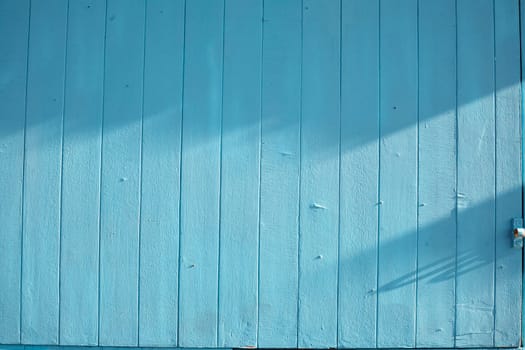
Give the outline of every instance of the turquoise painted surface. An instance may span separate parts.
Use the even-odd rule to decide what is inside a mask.
[[[0,344],[22,344],[1,349],[25,349],[25,345],[43,345],[211,348],[257,347],[268,348],[398,348],[517,347],[521,338],[522,252],[511,248],[511,218],[522,216],[521,117],[519,5],[517,0],[106,0],[0,0]]]

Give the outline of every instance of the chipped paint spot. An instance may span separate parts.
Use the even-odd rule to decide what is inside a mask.
[[[292,156],[293,154],[292,152],[284,151],[280,151],[279,154],[281,154],[283,156]]]
[[[469,206],[469,200],[467,199],[467,195],[463,193],[459,193],[459,191],[456,196],[457,200],[457,207],[460,208],[465,208]]]

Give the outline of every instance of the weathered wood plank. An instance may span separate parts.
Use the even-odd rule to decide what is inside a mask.
[[[223,51],[223,25],[224,5],[222,1],[208,0],[187,1],[186,8],[186,17],[183,119],[183,127],[181,207],[181,248],[179,322],[179,347],[217,347],[218,294],[220,165]]]
[[[259,193],[261,106],[262,12],[262,0],[230,0],[225,3],[223,94],[223,124],[222,131],[220,245],[218,347],[257,346],[258,293],[259,202]]]
[[[61,239],[60,278],[60,345],[98,345],[98,306],[100,185],[100,181],[103,93],[105,18],[106,1],[94,3],[88,0],[82,0],[69,4],[64,127]]]
[[[418,224],[417,313],[417,347],[454,347],[455,297],[455,270],[456,228],[455,207],[456,159],[456,21],[454,0],[424,1],[419,3],[419,148]]]
[[[262,130],[260,208],[260,259],[258,347],[295,347],[297,343],[298,241],[300,132],[301,86],[301,25],[302,9],[300,0],[282,2],[281,0],[264,0],[264,28],[262,102]]]
[[[380,89],[381,133],[380,144],[380,216],[379,220],[378,311],[378,320],[377,347],[415,347],[416,284],[412,280],[408,283],[399,282],[409,276],[413,278],[416,273],[417,247],[417,144],[418,137],[417,84],[417,1],[411,0],[381,1],[380,18],[380,62],[381,76]]]
[[[494,26],[493,1],[485,0],[462,0],[457,3],[457,17],[458,113],[458,151],[457,220],[456,307],[456,347],[474,347],[493,346],[494,316],[494,271],[495,211],[495,131],[494,78]]]
[[[298,347],[337,347],[337,290],[339,211],[340,91],[340,1],[331,1],[308,0],[303,3],[302,119],[301,132],[300,238],[299,245],[299,288]]]
[[[521,289],[522,281],[522,250],[512,248],[509,239],[509,233],[511,229],[512,218],[519,218],[522,214],[522,199],[521,136],[521,119],[520,62],[520,50],[519,5],[517,1],[512,0],[494,1],[495,33],[495,92],[496,153],[495,157],[496,181],[496,228],[495,297],[495,314],[494,347],[519,346],[521,335],[521,325],[522,316],[519,311],[522,303]]]
[[[184,24],[184,10],[185,2],[181,0],[149,0],[146,9],[146,22],[144,88],[144,107],[141,208],[141,221],[139,317],[139,346],[177,346],[179,231],[180,170],[183,66]]]
[[[0,221],[2,226],[0,230],[0,277],[4,286],[10,287],[0,289],[0,343],[16,344],[20,342],[20,325],[22,245],[22,204],[24,157],[25,113],[29,19],[29,1],[10,0],[0,2],[0,33],[12,33],[8,35],[0,35],[0,104],[2,108],[0,115],[0,169]]]
[[[341,186],[339,283],[338,347],[366,347],[375,346],[376,338],[377,275],[378,195],[379,161],[379,1],[359,0],[342,2],[341,114]]]
[[[103,345],[124,346],[136,346],[138,342],[138,300],[140,184],[143,82],[144,29],[145,3],[140,0],[108,0],[105,63],[105,84],[101,184],[100,295],[99,343]]]
[[[21,341],[25,344],[57,344],[59,340],[59,293],[60,219],[61,175],[65,60],[66,50],[67,0],[46,1],[35,0],[31,2],[27,98],[27,104],[23,212],[22,313]]]

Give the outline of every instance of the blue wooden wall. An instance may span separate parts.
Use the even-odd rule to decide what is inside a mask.
[[[519,2],[515,0],[0,0],[0,344],[196,347],[363,348],[386,347],[518,347],[521,327],[522,252],[511,247],[511,219],[522,215]]]

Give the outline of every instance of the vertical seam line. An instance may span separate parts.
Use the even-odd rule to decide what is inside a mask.
[[[299,348],[300,312],[300,297],[301,277],[300,279],[301,271],[301,210],[302,174],[302,146],[303,102],[303,69],[304,43],[304,0],[301,0],[301,37],[300,78],[300,91],[299,126],[299,175],[298,180],[299,184],[298,199],[298,212],[297,231],[298,235],[297,246],[297,256],[298,260],[297,267],[297,298],[296,315],[297,319],[296,324],[296,347]]]
[[[178,255],[177,302],[177,346],[181,346],[180,337],[180,304],[181,296],[180,288],[182,256],[181,257],[182,248],[181,250],[182,236],[182,183],[183,149],[183,136],[184,114],[185,68],[185,57],[186,53],[185,49],[186,43],[186,11],[187,1],[184,0],[183,17],[183,36],[182,59],[181,106],[180,135],[179,174],[179,188],[178,227],[179,231],[178,242]]]
[[[493,252],[494,256],[493,265],[493,289],[494,293],[493,298],[493,319],[492,342],[492,346],[495,346],[496,338],[496,295],[497,291],[496,286],[496,266],[497,242],[496,238],[497,226],[497,159],[498,161],[497,154],[497,101],[496,97],[497,91],[496,73],[497,68],[496,59],[497,61],[496,44],[496,11],[495,0],[493,0],[492,3],[493,9],[492,13],[493,29],[493,92],[492,96],[493,100],[494,131],[494,204],[494,245]]]
[[[144,8],[143,46],[142,69],[141,114],[141,123],[140,148],[139,183],[139,193],[138,238],[138,260],[137,283],[137,345],[140,346],[140,327],[141,307],[140,309],[141,301],[141,277],[142,233],[142,210],[143,168],[144,128],[145,95],[146,55],[147,16],[147,1],[145,1],[143,9]]]
[[[518,0],[518,21],[520,64],[519,78],[520,80],[520,101],[519,108],[520,118],[519,122],[520,126],[519,132],[520,142],[520,155],[519,162],[520,160],[521,194],[521,215],[523,218],[524,198],[523,174],[525,169],[523,160],[524,148],[525,146],[523,142],[524,121],[523,107],[524,103],[523,94],[523,52],[522,27],[522,18],[521,20],[522,13],[521,0]],[[520,290],[521,312],[520,322],[521,322],[519,333],[520,333],[518,343],[520,347],[523,346],[523,319],[524,315],[523,302],[523,290],[525,285],[523,283],[523,272],[524,268],[523,263],[523,249],[521,255],[521,273],[522,281]]]
[[[27,168],[26,161],[27,146],[26,142],[27,136],[27,126],[28,104],[29,67],[30,53],[30,42],[31,20],[31,13],[32,1],[29,0],[28,13],[28,31],[27,36],[26,59],[25,95],[24,116],[23,150],[23,152],[21,198],[22,203],[21,208],[21,240],[20,238],[21,246],[20,271],[20,280],[19,284],[20,292],[19,306],[20,310],[19,329],[19,343],[22,344],[23,306],[23,273],[24,231],[25,227],[24,223],[25,207],[25,177]]]
[[[420,149],[420,32],[419,34],[420,28],[419,24],[420,20],[420,11],[419,7],[420,3],[419,0],[417,2],[417,12],[416,17],[417,21],[416,26],[417,48],[416,56],[417,54],[417,97],[416,101],[417,115],[417,129],[416,134],[417,144],[416,165],[417,169],[416,180],[416,191],[417,189],[416,198],[416,259],[415,282],[415,295],[414,330],[414,346],[418,347],[418,316],[419,272],[419,243],[420,237],[419,233],[420,221],[419,222],[420,214],[420,203],[419,205],[420,197],[420,165],[419,161]]]
[[[220,257],[221,247],[221,237],[222,231],[221,226],[222,204],[222,192],[223,178],[222,174],[223,152],[223,135],[224,113],[224,70],[225,66],[224,64],[225,56],[224,52],[225,48],[225,34],[226,12],[226,0],[224,0],[223,3],[222,32],[222,60],[221,83],[221,104],[220,127],[219,164],[219,192],[218,215],[218,238],[217,257],[218,261],[217,268],[217,305],[216,328],[216,346],[219,346],[220,336],[220,329],[219,325],[220,321],[220,279],[221,261]]]
[[[102,246],[101,242],[102,234],[102,190],[103,168],[103,156],[104,134],[105,111],[106,69],[107,33],[107,26],[108,0],[106,0],[105,5],[104,32],[104,43],[103,66],[102,98],[102,116],[101,120],[100,151],[99,189],[99,195],[98,238],[98,311],[98,317],[97,342],[100,347],[100,342],[101,315],[101,268],[102,262],[101,256]]]
[[[341,227],[341,188],[342,146],[342,110],[341,106],[342,102],[342,39],[342,18],[343,20],[342,11],[342,0],[340,0],[339,3],[339,97],[339,134],[338,157],[338,231],[337,254],[337,267],[336,274],[337,272],[336,285],[336,342],[335,347],[339,348],[339,338],[340,332],[339,328],[340,314],[339,310],[340,308],[340,265]]]
[[[262,157],[262,129],[263,107],[263,84],[264,62],[264,25],[265,21],[264,18],[265,0],[262,0],[262,5],[261,12],[262,16],[261,23],[261,44],[260,51],[261,55],[260,66],[260,94],[259,101],[260,105],[259,118],[259,153],[258,194],[258,236],[257,259],[257,297],[256,310],[257,314],[256,335],[256,346],[259,347],[259,334],[260,312],[259,304],[260,296],[260,285],[261,275],[260,271],[261,263],[260,265],[261,241],[261,191]]]
[[[376,256],[376,291],[379,291],[379,285],[380,277],[379,273],[380,269],[380,260],[381,216],[381,144],[382,140],[381,138],[382,134],[381,115],[382,110],[381,105],[381,0],[378,0],[378,168],[377,193],[377,233]],[[375,346],[377,349],[379,341],[379,294],[378,292],[374,295],[376,296],[375,329]]]
[[[455,229],[455,257],[454,288],[454,332],[453,347],[457,346],[457,293],[457,284],[458,252],[458,224],[459,210],[458,206],[459,176],[458,166],[459,162],[459,124],[458,101],[458,91],[459,87],[458,76],[458,26],[458,2],[455,0],[455,75],[456,79],[455,94],[455,161]]]
[[[58,316],[57,343],[61,344],[61,305],[61,301],[62,275],[61,271],[62,255],[62,240],[63,218],[63,181],[64,159],[64,139],[65,131],[64,133],[66,106],[66,95],[67,91],[66,86],[67,80],[68,60],[69,16],[70,1],[68,0],[66,6],[65,40],[64,61],[64,70],[62,100],[61,133],[60,175],[59,214],[59,236],[58,269]]]

